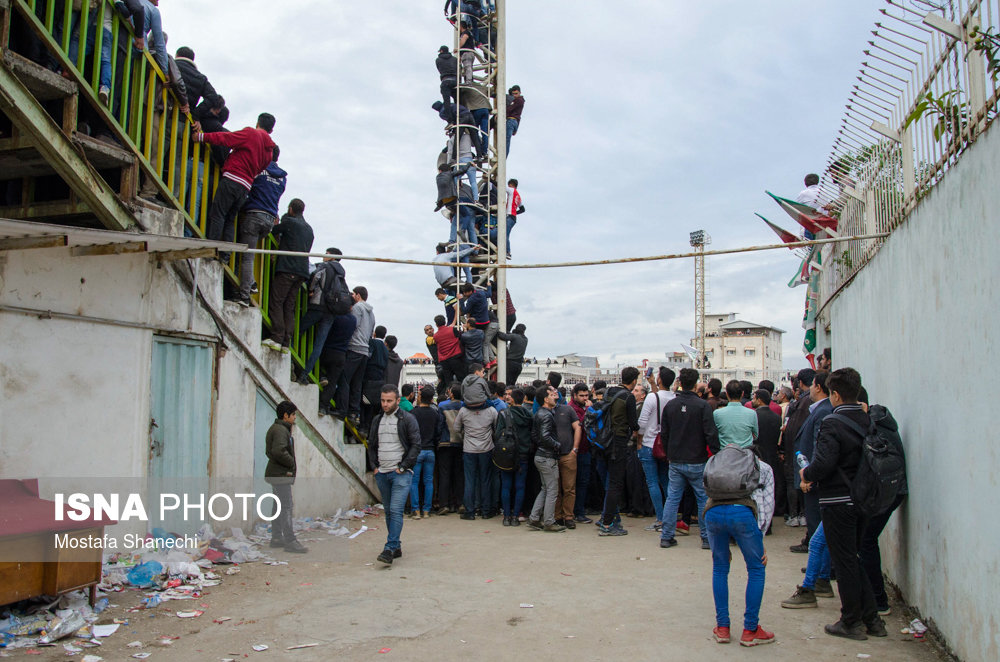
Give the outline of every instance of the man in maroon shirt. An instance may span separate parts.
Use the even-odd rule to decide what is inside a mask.
[[[578,523],[589,523],[593,521],[586,516],[585,509],[591,471],[591,456],[589,440],[584,432],[577,451],[576,496],[574,507],[574,521]],[[576,414],[582,427],[587,407],[591,404],[589,396],[590,392],[586,384],[581,382],[574,385],[569,404]]]
[[[202,133],[199,126],[193,141],[228,147],[232,150],[222,170],[222,177],[214,196],[208,218],[207,237],[213,240],[234,241],[235,217],[246,202],[254,180],[271,162],[275,145],[270,136],[275,124],[275,116],[264,112],[259,117],[255,128],[247,127],[235,132]],[[228,262],[228,254],[219,253],[222,262]]]
[[[438,350],[438,362],[442,370],[442,377],[443,383],[446,387],[457,381],[464,379],[467,373],[463,357],[463,352],[459,337],[459,333],[454,326],[448,325],[443,315],[438,315],[433,319],[438,328],[433,337]]]

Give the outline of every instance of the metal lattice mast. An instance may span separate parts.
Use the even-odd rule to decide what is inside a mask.
[[[484,194],[478,198],[487,202],[485,207],[477,202],[474,206],[482,213],[496,218],[496,243],[489,240],[489,228],[484,228],[485,240],[480,242],[486,247],[475,261],[485,263],[475,279],[475,285],[486,287],[492,279],[496,284],[497,294],[496,315],[500,329],[506,330],[507,306],[506,269],[496,267],[507,263],[506,218],[506,72],[505,68],[506,48],[505,24],[506,14],[506,0],[496,0],[496,11],[479,25],[480,39],[483,43],[483,56],[474,51],[473,79],[463,81],[464,69],[461,62],[464,49],[460,48],[461,28],[463,21],[461,3],[457,3],[455,27],[454,49],[459,59],[459,83],[456,93],[457,106],[471,94],[479,94],[482,89],[486,91],[490,108],[490,119],[495,132],[487,151],[487,157],[481,167],[477,167],[478,181]],[[492,348],[497,362],[497,380],[504,381],[506,377],[506,343],[496,340]],[[463,125],[457,123],[455,140],[457,161],[457,150]],[[491,203],[490,186],[497,193],[495,206]]]
[[[702,230],[690,233],[690,245],[695,248],[696,255],[694,260],[695,272],[695,337],[697,354],[696,367],[702,370],[705,366],[705,314],[705,258],[704,253],[705,245],[711,243],[711,237]]]

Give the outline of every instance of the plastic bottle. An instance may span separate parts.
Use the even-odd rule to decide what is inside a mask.
[[[809,459],[802,453],[797,451],[795,455],[796,461],[799,467],[803,469],[809,465]]]
[[[95,613],[100,613],[109,607],[109,601],[106,597],[101,599],[94,605],[93,609]]]

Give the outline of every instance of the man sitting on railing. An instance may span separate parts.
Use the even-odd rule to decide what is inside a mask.
[[[247,127],[236,132],[201,133],[199,126],[194,136],[194,141],[226,146],[233,150],[222,169],[222,176],[214,197],[208,219],[208,238],[214,240],[233,241],[236,215],[246,202],[255,177],[265,169],[272,160],[275,144],[270,136],[275,124],[275,116],[263,112],[259,117],[255,128]],[[220,252],[219,257],[224,263],[228,262],[229,254]]]

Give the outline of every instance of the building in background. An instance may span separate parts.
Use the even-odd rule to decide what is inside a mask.
[[[782,335],[786,332],[779,328],[736,319],[736,313],[706,314],[705,321],[706,340],[705,350],[708,367],[702,371],[702,380],[717,378],[725,382],[731,379],[747,380],[756,385],[760,380],[769,379],[777,384],[781,382],[785,374],[782,363]]]

